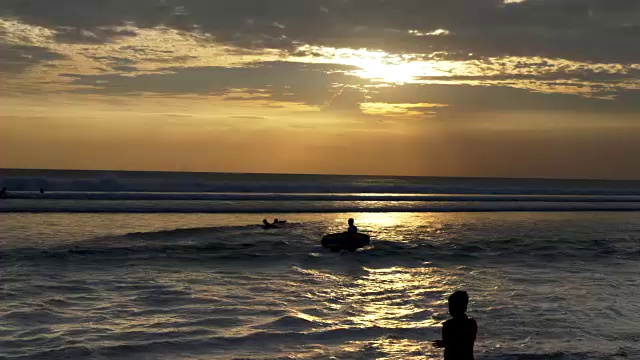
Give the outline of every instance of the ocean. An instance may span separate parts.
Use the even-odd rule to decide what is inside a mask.
[[[442,352],[429,344],[441,334],[441,323],[448,318],[446,299],[454,290],[467,290],[470,296],[469,314],[480,324],[475,359],[519,360],[524,359],[640,359],[640,276],[640,181],[425,178],[390,177],[17,170],[0,170],[0,187],[8,187],[9,198],[0,201],[0,359],[442,359]],[[372,235],[372,245],[352,253],[331,253],[319,245],[322,235],[345,231],[347,218],[354,218],[361,232]],[[264,219],[286,219],[288,224],[277,230],[265,230],[257,225]]]

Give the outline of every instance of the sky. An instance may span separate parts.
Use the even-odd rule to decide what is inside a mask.
[[[88,0],[0,0],[0,168],[84,169],[455,176],[640,179],[640,0]]]

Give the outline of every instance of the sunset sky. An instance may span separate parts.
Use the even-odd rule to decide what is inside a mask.
[[[0,0],[0,168],[92,169],[463,176],[538,177],[640,179],[640,0],[25,0]]]

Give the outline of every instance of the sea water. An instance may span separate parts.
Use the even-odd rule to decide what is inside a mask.
[[[446,297],[458,288],[470,292],[469,314],[479,322],[476,359],[640,359],[640,278],[637,274],[640,257],[640,217],[636,211],[639,207],[635,183],[525,180],[443,179],[348,177],[303,177],[275,175],[268,181],[256,175],[196,175],[217,186],[230,176],[252,185],[228,183],[225,189],[166,188],[204,182],[185,175],[148,174],[133,187],[137,174],[116,174],[106,181],[95,173],[4,174],[12,198],[0,202],[0,359],[440,359],[441,351],[430,346],[431,340],[440,338],[441,324],[447,318]],[[323,234],[343,231],[352,216],[360,230],[372,236],[373,245],[353,253],[330,253],[318,245]],[[263,230],[258,223],[275,217],[289,221],[279,230]],[[32,191],[46,183],[46,194]]]

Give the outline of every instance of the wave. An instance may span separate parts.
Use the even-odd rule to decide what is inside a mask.
[[[190,333],[185,331],[169,332],[148,332],[136,334],[136,342],[126,338],[128,334],[124,333],[117,337],[118,342],[99,342],[96,346],[88,347],[77,345],[70,345],[57,349],[43,348],[22,357],[14,357],[14,359],[61,359],[132,358],[136,356],[147,358],[155,356],[175,358],[179,358],[185,354],[201,354],[210,357],[223,351],[234,354],[242,353],[243,348],[254,354],[245,358],[256,358],[255,349],[260,349],[259,354],[265,354],[264,359],[291,359],[291,356],[274,356],[274,352],[279,354],[283,349],[292,348],[297,348],[302,344],[322,344],[330,346],[340,344],[347,341],[358,341],[388,337],[407,339],[418,341],[435,337],[438,332],[438,328],[388,328],[372,326],[359,328],[343,328],[305,332],[287,331],[278,332],[266,331],[258,331],[240,336],[212,336],[205,331],[201,333]],[[328,358],[325,354],[319,358]]]
[[[352,335],[347,331],[340,332],[336,330],[328,336],[336,336],[335,340],[328,339],[321,336],[312,336],[308,334],[298,333],[273,334],[265,333],[250,335],[237,339],[213,338],[209,340],[188,338],[179,340],[160,340],[137,344],[123,344],[97,347],[71,346],[53,350],[43,350],[29,354],[28,356],[14,358],[35,360],[40,359],[52,360],[61,359],[94,359],[127,357],[149,355],[157,356],[170,354],[175,358],[179,358],[181,354],[189,353],[208,354],[214,353],[222,349],[243,353],[232,346],[244,347],[250,349],[256,344],[248,341],[256,341],[263,349],[264,357],[258,357],[254,354],[241,358],[281,360],[289,360],[293,357],[289,355],[274,355],[279,353],[277,344],[304,344],[312,341],[329,345],[343,342],[338,336],[349,335],[346,339],[355,341],[372,338],[376,335],[380,338],[393,338],[404,339],[406,331],[402,332],[391,329],[380,329],[380,331],[354,331]],[[502,353],[494,351],[490,353],[476,355],[477,360],[609,360],[613,358],[629,358],[616,353],[571,352],[527,353]],[[366,347],[362,349],[351,349],[337,348],[331,351],[332,357],[324,353],[316,354],[309,354],[299,357],[311,360],[334,358],[364,359],[383,358],[396,359],[400,358],[376,349]],[[421,331],[420,335],[430,338],[437,337],[436,331],[430,332]],[[423,353],[406,354],[412,358],[416,356],[425,357]],[[280,345],[281,348],[287,349],[287,346]],[[418,341],[425,339],[412,339]],[[403,334],[398,336],[393,333]]]
[[[52,192],[43,194],[31,192],[12,192],[11,199],[66,200],[181,200],[206,201],[414,201],[463,202],[580,202],[640,202],[640,196],[620,195],[493,195],[435,194],[431,195],[417,194],[365,193],[355,194],[345,194],[261,193],[159,193],[137,192]]]
[[[295,358],[316,359],[339,358],[362,359],[385,358],[393,359],[408,358],[423,358],[428,355],[424,350],[430,349],[426,346],[402,355],[394,353],[383,347],[369,346],[369,342],[398,341],[411,344],[421,344],[440,335],[440,327],[391,327],[367,326],[365,327],[349,327],[303,331],[277,331],[269,330],[257,331],[237,336],[224,336],[216,335],[207,328],[197,327],[193,330],[155,331],[148,329],[144,332],[129,333],[125,332],[111,337],[98,335],[96,345],[88,347],[80,344],[72,344],[56,347],[46,344],[31,351],[21,351],[19,356],[10,357],[14,359],[70,359],[143,358],[155,357],[164,358],[179,358],[185,354],[214,357],[222,352],[235,355],[234,358],[268,359],[292,359],[291,352],[299,355]],[[476,350],[477,360],[601,360],[619,358],[636,358],[639,352],[635,349],[603,349],[596,351],[545,351],[533,352],[496,349],[482,351]],[[311,344],[316,351],[300,354],[300,349]],[[111,341],[100,341],[102,336]],[[340,346],[349,342],[352,346]]]
[[[466,178],[390,177],[360,176],[314,175],[182,173],[138,172],[18,170],[0,170],[0,187],[6,187],[11,191],[38,191],[41,187],[47,191],[85,192],[133,192],[250,193],[347,194],[367,193],[420,194],[501,194],[524,195],[542,194],[551,195],[640,195],[640,181],[576,180],[516,179]]]
[[[276,231],[266,231],[255,225],[174,229],[149,232],[134,232],[126,234],[88,239],[81,242],[57,247],[41,248],[20,247],[0,249],[0,261],[7,262],[12,260],[23,261],[95,261],[164,259],[185,260],[192,262],[202,261],[208,264],[212,259],[224,261],[259,261],[266,264],[283,260],[312,261],[317,257],[309,254],[326,252],[319,243],[326,229],[317,228],[315,224],[292,223],[289,227]],[[393,259],[394,263],[417,256],[430,261],[475,261],[487,257],[508,259],[539,256],[545,259],[599,259],[603,257],[612,257],[637,260],[640,254],[634,238],[618,243],[557,238],[532,238],[522,237],[488,240],[468,238],[462,246],[456,238],[437,240],[415,240],[410,243],[391,241],[385,238],[383,233],[372,232],[372,245],[359,252],[359,257],[368,261],[385,261]]]
[[[374,213],[397,212],[553,212],[600,211],[640,211],[640,202],[608,201],[509,201],[345,201],[293,201],[289,200],[269,201],[238,201],[146,200],[106,200],[102,201],[82,200],[2,200],[0,204],[0,213],[207,213],[214,214],[218,213],[229,214],[235,213],[266,214],[310,213],[354,213],[363,212]]]
[[[25,261],[31,260],[36,261],[48,260],[57,261],[76,261],[87,260],[92,262],[99,261],[119,260],[123,259],[130,260],[147,260],[153,258],[164,259],[168,257],[192,261],[201,260],[207,262],[212,258],[219,260],[250,260],[254,262],[262,257],[266,260],[279,258],[283,256],[283,247],[290,244],[282,241],[259,243],[246,242],[241,244],[225,244],[221,242],[213,242],[209,244],[201,244],[181,245],[177,244],[155,245],[125,246],[75,246],[63,249],[46,249],[27,248],[4,250],[0,250],[0,258],[4,261],[14,260]],[[305,248],[307,252],[313,248]]]
[[[227,226],[163,230],[151,232],[134,232],[122,235],[93,238],[69,245],[45,248],[20,247],[0,249],[0,260],[6,261],[11,260],[75,260],[83,259],[102,260],[163,258],[169,256],[175,258],[206,260],[210,258],[234,260],[239,259],[249,259],[253,261],[261,257],[278,258],[289,252],[305,254],[320,244],[301,244],[297,242],[289,242],[285,232],[268,232],[255,225]],[[292,222],[287,229],[293,229],[298,225]]]

